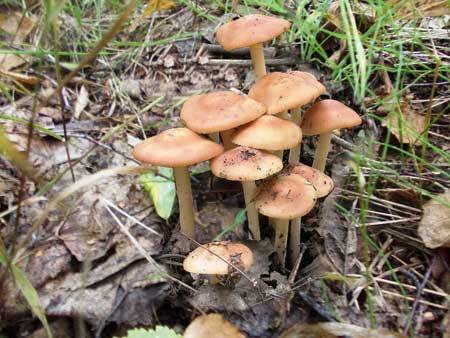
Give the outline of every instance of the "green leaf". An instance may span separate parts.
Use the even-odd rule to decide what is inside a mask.
[[[155,330],[137,329],[129,330],[127,335],[126,338],[182,338],[182,336],[178,335],[176,332],[169,328],[164,326],[156,326]]]
[[[16,284],[33,312],[43,325],[49,338],[53,337],[45,315],[45,313],[40,303],[39,296],[37,292],[33,286],[23,272],[12,263],[10,263],[10,270]],[[7,267],[8,261],[5,249],[3,246],[0,246],[0,264]]]
[[[233,223],[226,228],[221,231],[218,235],[213,238],[213,241],[220,241],[223,236],[230,232],[234,231],[236,227],[240,225],[245,223],[246,217],[246,209],[241,209],[236,215],[233,221]]]
[[[142,184],[152,200],[158,215],[162,218],[166,220],[171,216],[176,195],[176,189],[173,177],[173,172],[172,168],[159,167],[157,171],[161,176],[152,172],[142,175],[140,179]]]

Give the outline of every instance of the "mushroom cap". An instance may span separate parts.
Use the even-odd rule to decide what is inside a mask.
[[[316,135],[330,132],[336,129],[349,128],[356,126],[362,123],[360,116],[353,110],[340,102],[335,100],[327,99],[318,102],[305,112],[301,125],[302,130],[305,135]]]
[[[285,170],[286,175],[300,175],[312,184],[316,190],[316,195],[318,199],[327,195],[332,191],[334,187],[334,183],[331,178],[320,171],[316,169],[301,163],[297,163],[288,166]]]
[[[269,16],[255,14],[251,14],[229,22],[221,26],[216,33],[216,38],[219,43],[225,50],[229,51],[240,48],[247,47],[270,40],[289,30],[291,23],[286,20]]]
[[[210,166],[211,170],[214,175],[228,180],[239,181],[252,181],[266,178],[280,171],[283,166],[282,161],[278,156],[259,150],[247,147],[239,146],[223,153],[217,157],[211,160]]]
[[[263,184],[257,194],[255,201],[255,207],[260,213],[266,216],[281,219],[291,219],[303,216],[311,211],[316,202],[316,192],[312,184],[299,175],[291,175],[287,176],[281,176],[271,180],[267,184]]]
[[[186,128],[173,128],[164,131],[157,135],[149,138],[138,144],[134,149],[134,157],[138,160],[142,162],[160,166],[171,167],[183,167],[199,163],[208,160],[221,154],[224,150],[223,146],[201,136]]]
[[[189,325],[186,329],[183,336],[185,338],[245,338],[245,336],[231,323],[224,319],[222,315],[213,313],[211,314],[203,315],[196,318]]]
[[[319,81],[313,82],[311,76],[290,74],[279,72],[274,72],[268,74],[257,80],[255,84],[250,90],[248,95],[253,99],[264,104],[267,108],[267,113],[272,115],[302,106],[314,100],[325,91],[319,89]]]
[[[290,149],[296,146],[301,142],[302,136],[302,132],[299,126],[292,122],[270,115],[265,115],[237,129],[232,138],[232,142],[238,145],[273,151],[280,150]]]
[[[180,117],[186,124],[188,128],[198,133],[210,133],[227,130],[249,122],[257,118],[266,112],[266,108],[260,103],[252,99],[245,95],[240,95],[231,91],[220,91],[206,94],[193,96],[188,99],[184,104],[181,111]]]
[[[317,93],[315,94],[316,96],[314,99],[318,97],[326,92],[326,89],[324,85],[318,81],[314,75],[308,72],[298,71],[289,71],[288,74],[296,76],[301,78],[307,82],[316,89]]]
[[[244,271],[248,271],[253,263],[253,253],[248,247],[242,244],[224,241],[220,242],[213,242],[197,248],[188,254],[183,263],[184,270],[193,273],[202,274],[225,275],[233,271],[232,266],[228,263],[231,263]]]

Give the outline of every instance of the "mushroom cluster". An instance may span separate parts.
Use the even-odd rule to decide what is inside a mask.
[[[299,254],[301,217],[313,209],[318,198],[326,196],[333,188],[333,181],[323,173],[333,131],[343,128],[349,128],[361,124],[361,118],[350,108],[335,100],[324,100],[315,102],[327,90],[312,74],[299,71],[266,73],[262,43],[272,40],[289,29],[290,24],[287,20],[261,15],[248,15],[222,25],[216,33],[217,40],[226,51],[244,47],[250,48],[256,82],[250,89],[247,95],[229,91],[218,91],[190,97],[183,105],[180,116],[186,127],[169,129],[144,141],[135,147],[135,158],[146,163],[174,168],[180,214],[180,227],[183,232],[194,239],[194,209],[188,169],[190,165],[209,160],[212,173],[217,177],[242,183],[247,213],[249,236],[255,240],[261,240],[260,214],[270,217],[275,228],[274,245],[278,254],[278,262],[284,267],[287,248],[289,242],[291,260],[295,262]],[[194,259],[198,254],[205,255],[205,251],[219,251],[213,255],[224,256],[219,270],[209,269],[208,265],[201,266],[203,273],[223,274],[227,270],[224,265],[230,255],[223,250],[223,244],[210,244],[198,252],[192,252],[185,262],[185,269],[192,272]],[[320,135],[312,168],[299,163],[302,135]],[[283,169],[283,151],[289,151],[289,164]],[[239,243],[226,244],[227,248],[242,248]],[[304,105],[313,104],[302,116]]]

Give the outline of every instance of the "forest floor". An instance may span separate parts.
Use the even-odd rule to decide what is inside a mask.
[[[376,1],[351,6],[348,0],[330,8],[330,1],[294,1],[258,0],[244,1],[237,8],[237,14],[258,13],[279,16],[293,22],[290,32],[264,48],[269,71],[310,71],[328,90],[322,98],[334,98],[353,108],[363,118],[363,125],[334,135],[326,173],[334,179],[335,189],[302,220],[303,255],[296,269],[277,267],[271,242],[272,229],[262,217],[262,242],[249,241],[240,184],[212,177],[207,163],[190,168],[196,207],[197,242],[206,243],[215,239],[242,241],[254,251],[255,265],[233,288],[211,285],[181,269],[183,260],[193,243],[179,232],[178,213],[171,180],[151,199],[143,181],[155,178],[131,156],[135,144],[170,127],[182,126],[179,116],[181,105],[191,95],[230,89],[247,92],[254,82],[248,51],[226,53],[213,38],[217,26],[233,18],[228,2],[218,1],[164,0],[124,5],[120,1],[28,2],[7,0],[0,10],[0,337],[45,337],[46,322],[56,337],[103,337],[124,336],[129,328],[165,325],[180,333],[194,318],[203,313],[220,312],[249,337],[276,337],[295,324],[335,322],[382,329],[409,337],[450,337],[450,250],[444,246],[450,244],[450,94],[449,9],[447,1]],[[303,137],[301,161],[309,166],[313,160],[316,137]]]

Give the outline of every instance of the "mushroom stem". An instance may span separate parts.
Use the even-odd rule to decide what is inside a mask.
[[[179,218],[181,230],[183,233],[192,238],[195,238],[194,221],[194,215],[193,200],[189,174],[188,167],[178,167],[173,169],[175,180],[178,199],[179,209]]]
[[[285,266],[285,259],[287,244],[289,228],[289,220],[285,219],[275,219],[275,237],[274,244],[278,257],[280,265]]]
[[[301,232],[301,217],[291,219],[290,223],[289,240],[290,260],[293,266],[297,260],[300,252]]]
[[[258,43],[251,46],[250,47],[250,52],[254,71],[255,75],[255,79],[257,80],[266,75],[265,58],[264,59],[263,43]]]
[[[261,239],[260,234],[259,217],[258,212],[255,207],[254,201],[257,189],[256,185],[254,181],[242,181],[242,185],[243,189],[245,202],[247,211],[247,215],[249,230],[254,240],[258,241]]]
[[[332,131],[328,132],[320,135],[319,138],[318,142],[316,146],[316,150],[314,159],[312,167],[321,171],[322,172],[324,172],[326,164],[327,156],[329,151],[330,143],[331,143]]]
[[[225,150],[229,150],[235,147],[236,146],[232,143],[231,138],[233,134],[233,130],[231,129],[229,130],[221,131],[220,134]]]
[[[301,143],[300,143],[295,147],[291,149],[290,148],[289,157],[289,163],[298,163],[300,158],[301,148]],[[291,121],[295,123],[296,125],[300,125],[302,117],[301,108],[297,108],[292,110],[291,113]]]

